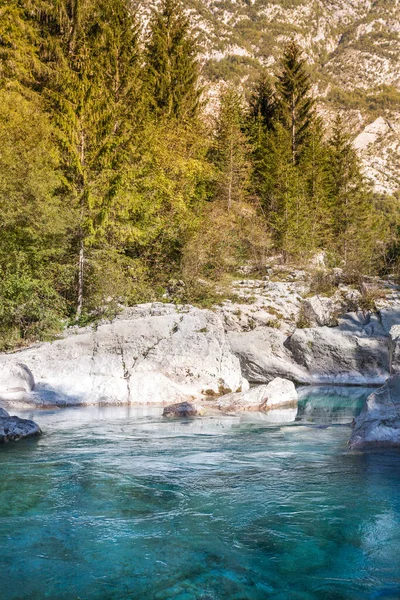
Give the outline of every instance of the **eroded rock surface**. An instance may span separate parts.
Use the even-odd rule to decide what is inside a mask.
[[[278,330],[267,328],[246,332],[229,332],[228,336],[233,350],[240,360],[244,376],[252,383],[266,383],[279,376],[298,383],[321,384],[344,384],[367,385],[384,383],[390,374],[389,336],[378,317],[353,313],[338,319],[339,327],[321,327],[297,329],[289,336]]]
[[[5,401],[21,401],[26,400],[33,389],[35,384],[33,375],[27,366],[18,362],[10,362],[5,360],[0,363],[0,397]]]
[[[234,392],[248,388],[247,381],[242,377],[239,361],[231,351],[220,318],[211,311],[161,304],[148,304],[125,310],[114,321],[101,324],[96,328],[75,329],[63,339],[50,343],[44,343],[18,353],[0,356],[0,372],[10,372],[22,363],[34,374],[36,381],[35,391],[29,394],[28,401],[41,405],[104,404],[173,404],[212,393],[217,395],[227,390]]]
[[[41,431],[38,425],[34,421],[22,419],[16,416],[10,416],[4,409],[0,408],[0,445],[12,441],[17,441],[21,439],[40,435]]]
[[[391,446],[397,447],[400,446],[400,375],[396,375],[387,380],[384,386],[370,395],[367,400],[361,413],[354,421],[353,432],[349,444],[351,449],[361,449],[370,447]]]

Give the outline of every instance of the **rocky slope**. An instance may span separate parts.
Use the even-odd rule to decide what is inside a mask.
[[[400,0],[223,0],[184,0],[199,32],[205,65],[204,74],[212,84],[210,91],[222,81],[234,80],[243,82],[254,76],[254,72],[261,64],[273,72],[284,43],[292,37],[302,45],[312,65],[316,94],[319,98],[321,113],[329,123],[338,110],[342,112],[357,143],[367,173],[380,192],[393,193],[399,189],[400,137]],[[145,25],[157,0],[132,0]],[[356,137],[365,134],[361,140]]]

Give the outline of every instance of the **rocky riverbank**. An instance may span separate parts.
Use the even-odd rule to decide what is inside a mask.
[[[187,403],[223,411],[264,410],[298,401],[294,384],[382,385],[393,374],[400,372],[400,296],[398,288],[389,282],[382,284],[379,298],[373,310],[362,309],[361,291],[338,283],[331,297],[313,294],[309,275],[302,271],[286,272],[285,280],[275,281],[276,275],[272,272],[262,280],[243,280],[235,283],[236,300],[224,302],[213,310],[205,310],[186,305],[155,303],[124,309],[114,320],[102,322],[92,327],[67,329],[62,338],[50,343],[42,343],[18,352],[0,356],[0,403],[6,407],[129,404],[177,406]]]

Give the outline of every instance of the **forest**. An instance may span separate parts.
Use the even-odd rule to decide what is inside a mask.
[[[164,299],[166,292],[176,302],[210,305],[218,298],[217,289],[247,263],[262,272],[271,257],[279,255],[283,262],[303,265],[322,250],[330,267],[340,267],[351,281],[363,275],[398,273],[399,217],[398,200],[375,193],[364,174],[348,130],[340,118],[328,125],[318,110],[309,66],[294,39],[282,47],[281,59],[273,74],[261,71],[254,87],[221,85],[217,110],[209,100],[209,85],[203,73],[197,36],[180,0],[163,0],[145,30],[126,0],[0,0],[0,350],[6,351],[39,339],[48,339],[67,325],[84,324],[115,313],[119,306]]]

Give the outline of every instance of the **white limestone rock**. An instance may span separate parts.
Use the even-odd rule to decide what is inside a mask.
[[[390,377],[383,387],[371,394],[368,398],[360,415],[355,419],[349,445],[353,449],[363,449],[371,447],[393,446],[396,447],[400,446],[400,374]]]
[[[0,361],[0,399],[6,402],[9,401],[22,401],[28,398],[33,389],[35,384],[33,375],[27,366],[17,361],[20,355],[21,354],[10,355],[14,357],[15,362],[11,361]]]
[[[35,392],[30,394],[30,402],[41,405],[102,404],[171,404],[213,393],[217,395],[229,390],[234,391],[248,389],[248,382],[242,377],[239,361],[230,350],[220,318],[210,311],[187,307],[177,308],[171,305],[153,304],[128,309],[111,322],[101,324],[95,329],[75,329],[73,333],[58,341],[42,344],[14,355],[4,355],[0,357],[0,368],[2,373],[15,368],[17,363],[22,362],[35,374],[36,381]]]
[[[397,374],[398,376],[400,373],[400,324],[396,324],[398,325],[394,325],[390,328],[389,337],[390,363],[390,373],[393,375]]]
[[[319,326],[328,326],[332,327],[337,325],[337,318],[341,308],[341,303],[337,301],[337,299],[317,295],[304,300],[302,305],[303,315],[305,319],[310,327]]]
[[[376,322],[376,328],[372,325],[363,327],[342,326],[334,328],[322,327],[296,330],[287,343],[295,363],[306,370],[308,383],[367,385],[384,383],[389,375],[389,355],[388,340]]]
[[[295,330],[293,334],[288,336],[278,330],[267,328],[246,332],[229,332],[228,337],[233,351],[240,359],[243,375],[252,383],[267,383],[277,377],[282,377],[297,383],[324,384],[378,385],[384,383],[390,374],[389,343],[388,335],[376,316],[357,314],[349,314],[338,319],[339,327],[319,327]]]
[[[286,347],[287,335],[278,330],[270,328],[264,328],[248,332],[228,332],[228,338],[233,352],[239,357],[243,375],[252,383],[268,383],[277,377],[286,378],[299,383],[308,383],[309,378],[306,369],[296,364],[289,349]]]
[[[244,393],[231,394],[221,397],[217,403],[218,409],[225,412],[240,411],[265,411],[293,407],[297,406],[298,400],[297,392],[293,382],[280,378],[276,378],[268,384],[255,387]]]

